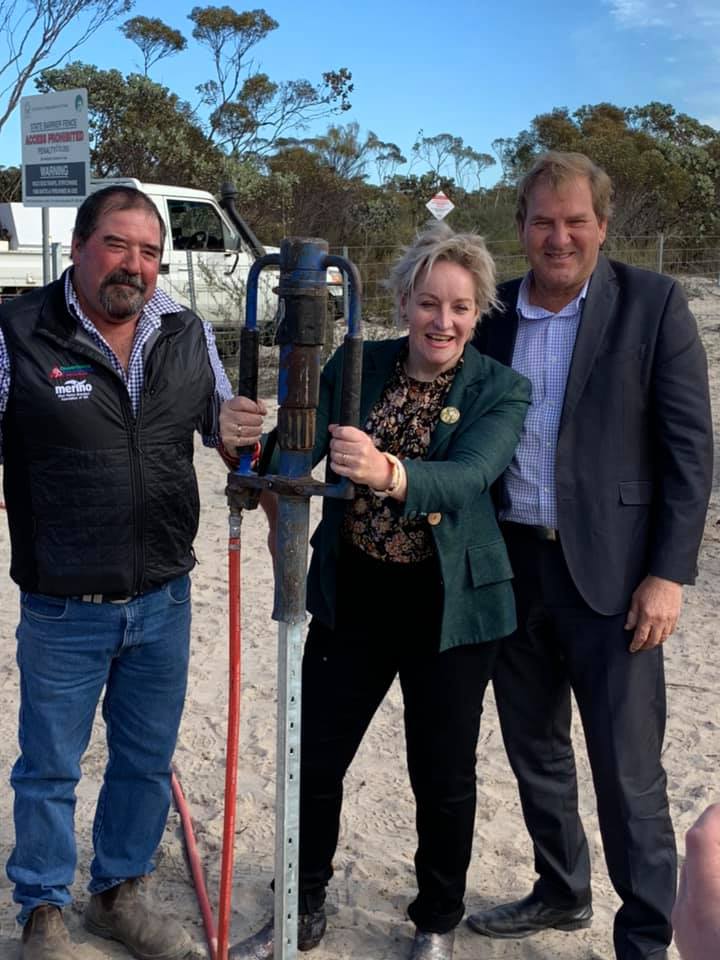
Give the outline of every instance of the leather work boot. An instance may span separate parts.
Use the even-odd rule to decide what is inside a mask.
[[[121,942],[137,960],[179,960],[187,955],[192,947],[191,939],[178,922],[153,904],[144,888],[144,877],[128,880],[99,894],[92,895],[84,914],[84,924],[87,930],[96,936]]]
[[[231,960],[273,960],[274,954],[274,920],[272,917],[265,926],[254,935],[231,948],[228,955]],[[303,952],[311,950],[318,946],[326,930],[327,924],[325,910],[321,909],[308,914],[299,914],[298,919],[297,944],[298,950]]]
[[[22,931],[20,956],[21,960],[74,960],[76,954],[64,922],[61,910],[55,906],[46,904],[34,908]]]
[[[417,929],[415,935],[410,955],[409,960],[452,960],[453,955],[455,930],[444,933],[425,932]]]

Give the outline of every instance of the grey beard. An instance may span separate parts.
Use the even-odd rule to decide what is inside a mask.
[[[139,314],[143,308],[145,287],[141,281],[130,275],[117,272],[107,277],[100,288],[99,295],[100,303],[110,318],[122,320]],[[123,286],[117,284],[131,284],[133,289]]]

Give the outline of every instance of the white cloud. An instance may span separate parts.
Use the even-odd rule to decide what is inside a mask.
[[[643,47],[642,56],[654,52],[655,64],[643,60],[643,70],[654,70],[652,98],[674,103],[678,109],[715,126],[720,95],[720,0],[602,0],[616,31],[620,31],[639,53]]]
[[[650,0],[607,0],[613,16],[620,26],[631,28],[646,27],[661,27],[669,25],[662,15],[662,8],[660,8]]]
[[[661,3],[656,0],[605,0],[613,18],[619,26],[631,29],[643,28],[680,29],[686,34],[720,28],[720,6],[716,0],[685,0],[681,3],[670,0]]]

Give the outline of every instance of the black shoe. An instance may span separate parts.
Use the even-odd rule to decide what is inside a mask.
[[[467,923],[476,933],[495,938],[522,938],[548,928],[569,931],[586,928],[591,925],[593,912],[590,904],[568,909],[552,907],[544,903],[533,893],[525,898],[468,916]]]
[[[327,921],[324,907],[318,910],[307,914],[299,914],[298,921],[297,943],[299,951],[308,951],[313,949],[318,946],[326,931]]]
[[[453,956],[454,937],[455,933],[454,929],[446,933],[433,933],[416,930],[409,960],[452,960]]]
[[[274,919],[271,918],[265,926],[253,936],[233,946],[229,952],[229,957],[235,960],[273,960],[274,954]],[[318,946],[326,931],[327,924],[325,910],[322,908],[309,914],[302,914],[298,915],[297,942],[298,950],[303,952],[311,950]]]

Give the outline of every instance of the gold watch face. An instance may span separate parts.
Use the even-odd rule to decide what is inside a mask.
[[[443,423],[448,424],[455,424],[460,418],[460,412],[456,407],[448,406],[442,409],[440,413],[440,418]]]

